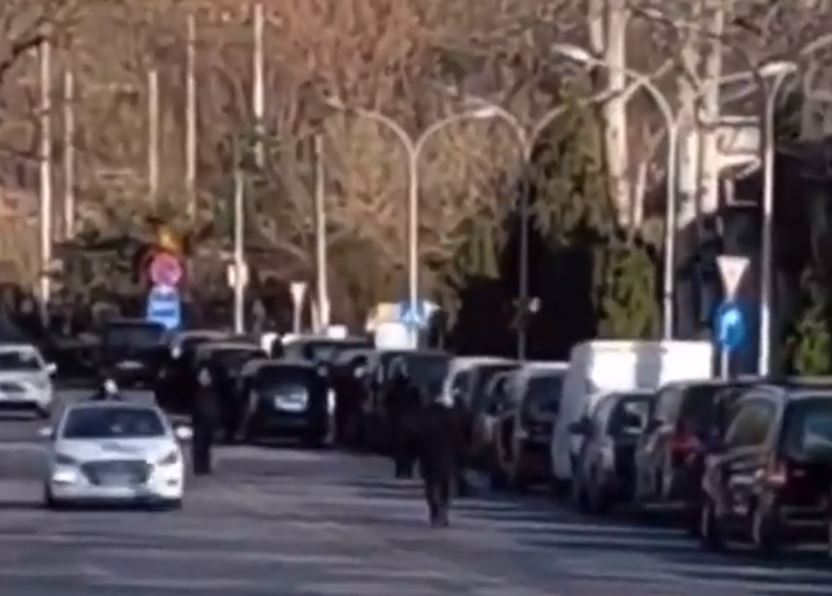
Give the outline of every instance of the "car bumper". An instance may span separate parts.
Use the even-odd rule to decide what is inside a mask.
[[[307,418],[282,415],[261,415],[255,417],[252,421],[251,426],[256,433],[261,435],[294,436],[323,435],[327,434],[328,426],[326,420],[311,420]]]
[[[78,468],[58,467],[52,469],[48,482],[49,494],[53,501],[62,502],[160,502],[181,500],[184,494],[184,465],[165,467],[157,467],[145,483],[137,485],[123,486],[109,486],[91,484]]]
[[[35,391],[23,393],[0,393],[0,410],[14,410],[33,411],[31,410],[45,411],[49,409],[53,400],[53,395],[51,391]]]

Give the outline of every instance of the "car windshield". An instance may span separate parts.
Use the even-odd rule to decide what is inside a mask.
[[[563,381],[562,375],[558,374],[534,376],[529,382],[526,397],[526,407],[527,411],[536,413],[553,415],[558,413]]]
[[[787,455],[799,461],[822,462],[832,463],[832,398],[817,397],[804,399],[790,404],[787,412],[784,437],[784,450]]]
[[[19,350],[15,351],[0,352],[0,371],[29,371],[33,372],[40,371],[42,367],[40,361],[35,352],[28,350]]]
[[[86,407],[72,410],[68,413],[62,436],[66,439],[81,439],[146,438],[160,437],[166,434],[165,426],[157,412],[147,408],[90,408]]]
[[[370,346],[367,342],[355,341],[320,341],[312,342],[300,342],[294,346],[290,346],[289,350],[306,360],[314,362],[320,362],[329,363],[333,362],[339,353],[349,349],[366,348]]]
[[[106,328],[103,337],[103,342],[107,347],[118,349],[124,348],[141,349],[148,349],[158,347],[162,342],[165,331],[163,327],[152,324],[131,324],[129,325],[111,325]]]

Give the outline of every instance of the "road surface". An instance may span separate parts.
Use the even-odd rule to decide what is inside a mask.
[[[832,566],[820,549],[790,552],[768,561],[745,554],[717,555],[704,553],[684,531],[666,523],[648,525],[629,515],[601,521],[581,516],[542,495],[518,496],[495,494],[481,488],[454,509],[451,529],[430,529],[417,483],[392,480],[391,465],[376,458],[329,451],[306,451],[283,447],[242,447],[223,449],[218,455],[218,474],[206,480],[191,479],[184,509],[174,512],[114,511],[49,512],[41,507],[42,448],[35,436],[39,423],[22,418],[0,417],[0,595],[5,596],[158,596],[194,594],[231,596],[266,595],[430,596],[437,595],[526,596],[684,596],[832,594]]]

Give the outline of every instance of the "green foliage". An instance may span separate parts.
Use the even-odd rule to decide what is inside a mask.
[[[537,199],[535,206],[536,221],[542,233],[555,245],[572,244],[589,234],[607,236],[613,232],[615,219],[607,187],[603,153],[603,132],[600,121],[594,111],[580,107],[570,98],[565,105],[565,113],[556,120],[558,127],[548,140],[548,144],[537,163],[538,175],[535,181]]]
[[[827,316],[829,304],[822,286],[813,276],[810,269],[803,274],[804,308],[797,321],[795,333],[790,342],[793,369],[800,375],[823,375],[832,372],[832,336],[830,336],[829,323]]]
[[[600,316],[599,333],[601,337],[613,339],[649,339],[657,336],[660,320],[660,315],[656,298],[656,286],[655,265],[644,248],[621,243],[596,248],[596,306]]]

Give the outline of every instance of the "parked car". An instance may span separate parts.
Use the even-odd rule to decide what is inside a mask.
[[[51,378],[57,370],[54,364],[46,363],[37,348],[29,344],[8,343],[0,345],[0,409],[7,410],[30,411],[42,418],[49,418],[54,397],[54,390]]]
[[[442,391],[447,401],[454,403],[463,408],[467,414],[471,423],[472,434],[468,437],[467,454],[469,466],[480,464],[486,460],[491,448],[491,443],[484,442],[483,438],[472,433],[478,421],[487,409],[487,399],[486,388],[492,378],[499,374],[515,370],[519,367],[519,363],[510,359],[482,356],[472,357],[459,357],[452,359],[448,374],[443,384]]]
[[[677,502],[696,507],[701,484],[702,462],[712,433],[718,426],[719,412],[729,406],[729,396],[738,396],[736,391],[752,386],[753,381],[715,381],[671,383],[661,388],[652,404],[649,419],[636,451],[636,498],[643,502]]]
[[[713,346],[707,341],[650,341],[596,340],[579,344],[572,348],[569,368],[564,385],[560,411],[550,445],[552,472],[551,477],[557,486],[566,484],[570,479],[578,447],[576,437],[569,430],[569,425],[581,418],[594,407],[593,401],[607,393],[657,389],[670,382],[705,380],[713,378]]]
[[[549,446],[553,427],[558,414],[563,382],[568,366],[564,363],[538,363],[525,366],[513,376],[510,388],[506,393],[506,399],[499,404],[495,430],[492,436],[495,466],[490,469],[491,484],[495,486],[505,485],[519,490],[536,481],[547,480],[550,471]]]
[[[168,357],[168,349],[166,343],[167,330],[163,325],[140,319],[116,319],[105,323],[101,332],[99,363],[100,369],[114,376],[120,386],[141,389],[155,390],[159,377],[159,373]]]
[[[215,388],[219,397],[223,436],[229,442],[235,440],[241,421],[244,405],[240,401],[238,391],[238,379],[241,372],[246,363],[252,360],[265,359],[267,355],[258,344],[241,342],[225,341],[207,342],[198,347],[194,362],[195,369],[194,374],[203,366],[207,366],[211,372]]]
[[[699,534],[705,546],[712,549],[724,548],[727,539],[737,534],[749,538],[757,550],[765,552],[776,548],[782,541],[820,538],[832,545],[832,388],[785,384],[778,386],[760,386],[748,390],[737,403],[736,412],[724,436],[707,463],[703,480],[704,497],[701,509]]]
[[[340,353],[347,350],[363,349],[368,350],[372,348],[372,341],[360,338],[350,338],[338,339],[314,336],[301,336],[287,340],[284,344],[285,359],[304,360],[312,363],[330,366],[337,360]]]
[[[482,444],[491,446],[479,461],[470,461],[469,465],[490,471],[497,465],[496,461],[497,455],[495,445],[494,436],[500,411],[504,403],[509,397],[513,381],[520,369],[516,368],[495,374],[486,386],[483,409],[474,419],[472,423],[472,444]]]
[[[448,371],[451,356],[447,352],[431,350],[385,350],[375,354],[371,364],[370,387],[370,398],[365,402],[362,420],[362,434],[366,446],[375,451],[386,453],[390,446],[390,433],[387,427],[388,415],[388,400],[394,368],[398,360],[403,360],[412,381],[428,396],[437,396]]]
[[[334,395],[328,381],[326,372],[321,366],[306,362],[286,362],[271,360],[252,360],[245,365],[238,380],[239,394],[244,407],[241,423],[243,440],[250,441],[265,437],[296,438],[315,446],[323,445],[330,433],[334,408]]]
[[[635,452],[639,439],[646,427],[651,404],[656,397],[653,391],[610,392],[600,400],[589,414],[570,426],[570,431],[580,438],[582,442],[572,479],[572,492],[573,500],[579,508],[600,515],[617,502],[633,500],[635,492]]]

